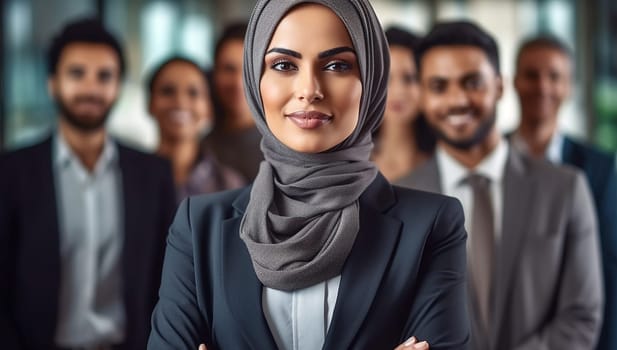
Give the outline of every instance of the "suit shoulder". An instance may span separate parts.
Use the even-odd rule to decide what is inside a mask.
[[[596,163],[608,164],[613,165],[615,161],[615,157],[611,154],[597,147],[590,144],[579,141],[568,137],[567,139],[572,143],[573,147],[577,149],[588,161]]]
[[[40,158],[42,156],[46,156],[51,157],[51,144],[50,140],[46,140],[32,145],[21,148],[14,150],[8,152],[0,153],[0,164],[7,165],[17,166],[22,163],[29,163]]]
[[[190,196],[188,201],[190,202],[190,211],[192,216],[198,216],[214,212],[227,218],[232,216],[234,212],[234,206],[238,207],[238,209],[245,209],[250,191],[251,186],[246,186],[246,187],[218,192]],[[246,202],[242,200],[246,198]]]
[[[441,194],[433,192],[402,186],[396,184],[392,186],[398,200],[402,202],[422,200],[421,201],[440,203],[445,200],[455,200],[454,198]]]
[[[427,239],[427,244],[439,244],[439,242],[449,241],[453,239],[465,239],[466,235],[464,228],[464,224],[465,218],[462,206],[458,199],[437,193],[393,186],[397,199],[397,204],[391,208],[389,214],[402,222],[405,228],[404,231],[409,233],[414,232],[414,236],[419,232],[424,232],[426,235],[424,239]]]
[[[527,175],[542,185],[544,195],[548,194],[551,189],[559,193],[570,191],[574,187],[576,183],[582,180],[585,181],[585,176],[581,169],[568,164],[554,164],[545,160],[530,159],[530,165],[529,169],[531,170]]]
[[[576,177],[583,172],[578,168],[569,164],[556,164],[546,160],[542,159],[537,159],[527,158],[530,170],[530,176],[545,177],[549,180],[551,178],[547,176],[554,176],[559,179],[564,178],[569,178]]]
[[[458,199],[438,193],[403,187],[394,184],[393,189],[397,199],[397,204],[393,210],[403,216],[409,216],[410,212],[422,213],[424,215],[436,214],[441,210],[451,211],[455,212],[459,210],[462,215],[462,207]]]
[[[239,196],[241,194],[246,191],[247,187],[242,188],[222,191],[210,193],[201,194],[190,196],[191,202],[195,205],[203,206],[216,205],[231,205]]]
[[[13,184],[17,181],[21,181],[25,178],[29,178],[35,174],[41,174],[42,172],[51,171],[52,161],[51,145],[50,138],[46,140],[32,145],[8,152],[0,154],[0,179],[9,184]]]

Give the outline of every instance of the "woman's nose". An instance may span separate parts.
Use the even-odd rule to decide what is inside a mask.
[[[297,82],[297,95],[299,99],[310,103],[321,100],[325,97],[322,91],[319,80],[312,70],[308,69],[298,75]]]

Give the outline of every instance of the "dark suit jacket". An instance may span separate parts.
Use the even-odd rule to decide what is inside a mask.
[[[584,171],[590,185],[597,211],[603,264],[606,299],[602,331],[597,349],[602,350],[608,350],[617,349],[617,178],[615,170],[615,160],[613,156],[576,141],[566,136],[563,143],[562,154],[563,162],[574,166]]]
[[[351,252],[343,268],[336,306],[323,349],[392,349],[412,335],[430,342],[431,349],[466,349],[469,335],[465,298],[465,248],[466,236],[460,203],[453,199],[428,193],[392,187],[380,174],[360,198],[360,230]],[[256,277],[246,246],[239,236],[239,226],[249,199],[250,187],[239,190],[190,198],[182,203],[169,233],[159,300],[153,315],[152,331],[148,349],[180,349],[195,350],[200,343],[206,343],[209,350],[224,349],[277,349],[262,311],[262,285]]]
[[[493,296],[491,331],[489,336],[477,336],[480,332],[472,316],[472,349],[477,350],[535,350],[539,349],[556,350],[562,349],[577,350],[592,350],[600,332],[603,302],[602,282],[597,229],[592,199],[586,180],[577,170],[569,167],[556,166],[544,161],[535,161],[519,153],[514,147],[510,148],[503,181],[503,208],[501,237],[497,247],[495,273],[492,286]],[[441,193],[440,172],[435,157],[400,182],[401,185]]]
[[[60,272],[60,253],[57,203],[53,177],[51,137],[42,143],[0,156],[0,284],[0,344],[3,349],[55,349],[54,340],[58,315]],[[159,286],[166,232],[173,216],[175,197],[169,164],[161,159],[118,145],[124,208],[123,276],[124,294],[127,321],[126,340],[121,349],[145,349],[150,327],[150,317],[157,298],[156,291]]]

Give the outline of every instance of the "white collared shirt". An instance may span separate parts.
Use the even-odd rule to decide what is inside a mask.
[[[501,237],[501,231],[503,208],[503,181],[509,148],[508,143],[501,138],[494,150],[487,156],[482,161],[475,169],[469,169],[465,167],[438,146],[436,153],[436,159],[439,170],[442,190],[444,194],[457,198],[462,204],[465,216],[465,227],[469,235],[473,235],[470,229],[472,215],[473,201],[473,194],[470,186],[465,181],[467,177],[470,173],[476,173],[484,176],[490,179],[491,197],[493,208],[495,228],[495,238],[497,242]]]
[[[563,163],[562,150],[563,149],[564,137],[562,133],[556,130],[551,139],[545,152],[545,158],[554,164],[559,164]],[[518,150],[525,154],[532,155],[527,144],[518,131],[512,135],[512,145]]]
[[[122,211],[121,179],[118,161],[117,147],[110,139],[106,140],[103,151],[93,171],[89,172],[66,143],[59,131],[54,137],[53,150],[53,167],[59,219],[61,269],[59,310],[55,338],[56,346],[72,348],[78,347],[86,349],[123,342],[126,319],[122,295],[122,279],[121,258],[123,241],[122,226]]]
[[[306,350],[321,349],[325,341],[325,337],[331,322],[338,294],[340,279],[340,275],[328,280],[309,287],[289,292],[263,287],[262,292],[262,308],[269,327],[277,346],[281,350]]]

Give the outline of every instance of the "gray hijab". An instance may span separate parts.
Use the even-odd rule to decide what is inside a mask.
[[[359,197],[375,178],[378,169],[368,160],[373,145],[371,135],[381,121],[385,106],[389,61],[388,46],[380,24],[368,0],[262,0],[257,3],[249,22],[244,49],[244,75],[245,93],[259,130],[263,136],[261,146],[265,160],[261,164],[252,188],[249,202],[240,227],[240,235],[247,247],[257,276],[264,286],[281,290],[293,290],[307,287],[338,275],[355,241],[359,228]],[[361,99],[358,125],[349,137],[330,150],[315,154],[296,152],[281,143],[271,132],[266,124],[260,91],[260,85],[266,49],[279,22],[292,7],[307,2],[325,5],[338,15],[348,30],[358,59],[363,91]]]

